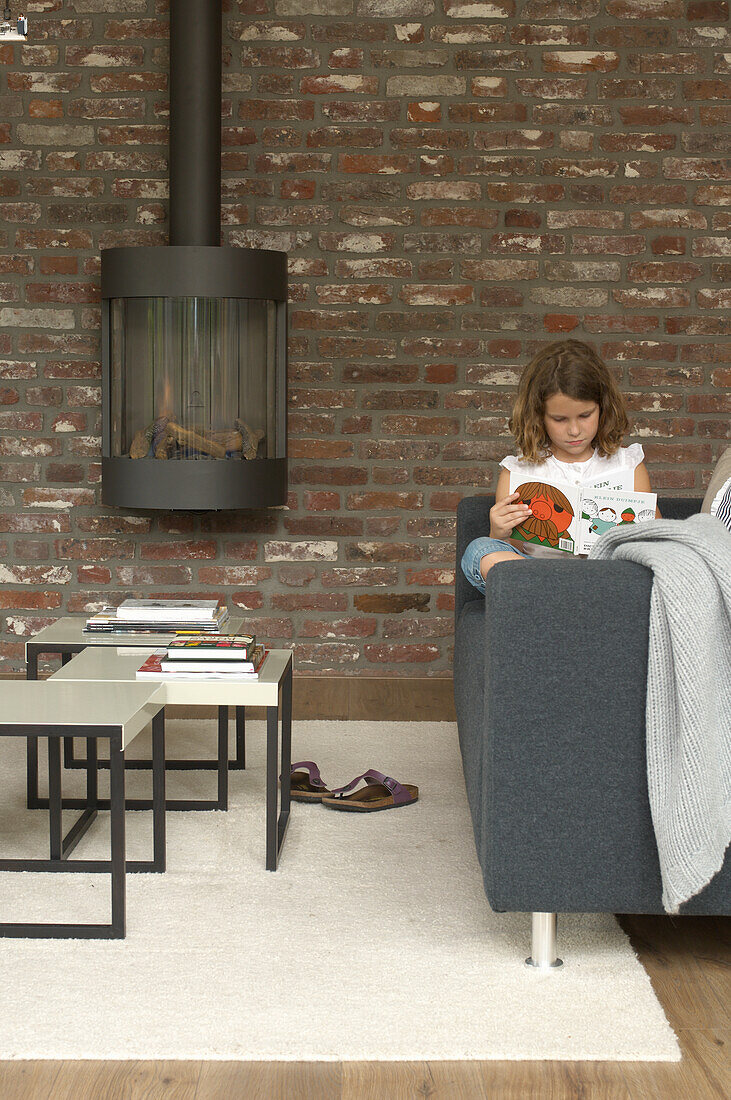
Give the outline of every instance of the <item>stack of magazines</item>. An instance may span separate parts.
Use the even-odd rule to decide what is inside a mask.
[[[83,632],[102,634],[160,634],[182,632],[201,634],[218,634],[228,618],[228,608],[215,600],[181,600],[127,599],[117,607],[106,607],[100,612],[88,619]]]
[[[230,637],[210,639],[198,638],[179,638],[172,641],[166,649],[151,654],[137,672],[136,677],[140,679],[174,679],[197,680],[224,679],[228,681],[256,680],[267,653],[261,644],[256,644],[255,635],[238,635]]]

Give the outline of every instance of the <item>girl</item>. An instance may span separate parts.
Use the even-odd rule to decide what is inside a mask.
[[[490,511],[490,536],[472,540],[462,558],[461,567],[468,580],[484,594],[486,572],[499,561],[519,561],[530,555],[533,547],[521,542],[520,549],[508,541],[512,529],[531,516],[531,511],[520,499],[519,492],[509,493],[510,471],[518,471],[526,481],[544,481],[585,485],[622,470],[634,470],[634,491],[651,491],[642,445],[620,446],[628,427],[624,400],[607,366],[590,346],[576,339],[555,341],[539,352],[523,372],[509,425],[521,454],[503,459],[496,489],[496,502]],[[539,548],[541,556],[566,557],[563,551]]]

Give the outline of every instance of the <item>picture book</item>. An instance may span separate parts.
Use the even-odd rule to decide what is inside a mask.
[[[186,624],[187,629],[183,630],[180,623],[157,620],[122,620],[115,618],[97,615],[87,620],[83,629],[85,633],[128,634],[149,634],[174,636],[180,634],[200,636],[217,637],[221,636],[221,627],[224,623],[217,620],[209,624]]]
[[[192,672],[216,672],[224,675],[255,672],[264,649],[260,646],[256,646],[251,654],[251,658],[234,661],[207,660],[203,659],[194,661],[190,660],[182,661],[172,660],[164,656],[161,661],[161,670],[167,672],[178,672],[185,674]]]
[[[169,643],[167,653],[168,660],[183,661],[210,659],[217,661],[237,661],[249,659],[255,644],[255,636],[251,634],[241,634],[241,635],[211,638],[200,637],[192,638],[177,638]]]
[[[169,680],[187,680],[191,681],[222,680],[229,682],[243,682],[256,681],[268,652],[261,646],[261,653],[257,653],[257,659],[252,670],[248,671],[239,670],[235,665],[226,665],[211,671],[194,671],[186,666],[172,671],[162,667],[165,660],[165,651],[157,651],[149,655],[136,673],[136,678],[162,681]]]
[[[223,609],[217,600],[182,600],[126,599],[116,609],[118,620],[149,620],[171,622],[209,622],[220,619]]]
[[[558,553],[587,555],[597,539],[612,527],[654,519],[656,510],[657,494],[633,491],[634,471],[626,470],[584,486],[534,481],[526,481],[519,471],[511,471],[509,489],[511,493],[518,491],[533,513],[510,533],[510,540],[526,548],[526,552],[554,556]]]

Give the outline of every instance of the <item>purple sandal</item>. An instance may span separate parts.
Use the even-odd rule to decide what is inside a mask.
[[[331,792],[322,779],[318,766],[312,761],[301,761],[291,765],[290,788],[290,796],[292,800],[304,802],[321,802],[324,795],[329,795]]]
[[[333,809],[357,812],[372,812],[394,808],[416,802],[419,797],[419,790],[417,786],[409,784],[403,784],[384,774],[371,769],[357,777],[348,784],[331,792],[321,799],[323,806]],[[367,785],[357,791],[352,790],[363,780],[367,780]]]

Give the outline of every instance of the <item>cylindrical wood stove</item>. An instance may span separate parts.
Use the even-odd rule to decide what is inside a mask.
[[[286,416],[287,384],[287,272],[285,252],[220,247],[221,0],[177,0],[171,5],[170,246],[158,248],[112,248],[101,252],[102,336],[102,501],[127,508],[208,510],[263,507],[287,502]]]

